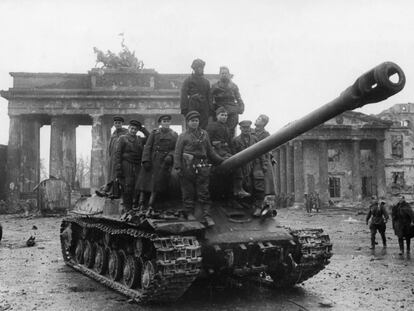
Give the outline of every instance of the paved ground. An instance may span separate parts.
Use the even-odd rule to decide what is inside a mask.
[[[297,228],[312,227],[322,227],[329,234],[334,245],[334,256],[326,269],[311,279],[292,289],[278,292],[252,284],[243,288],[212,289],[202,285],[195,286],[179,301],[174,305],[142,307],[128,303],[127,299],[77,273],[63,263],[59,243],[59,230],[61,218],[30,218],[0,215],[4,230],[3,240],[0,244],[0,310],[173,310],[296,310],[414,310],[414,258],[398,257],[398,244],[389,223],[387,229],[389,246],[385,251],[380,246],[373,253],[369,249],[369,231],[364,220],[366,215],[356,215],[355,211],[341,209],[325,211],[318,214],[307,215],[301,210],[292,208],[279,211],[278,217],[282,224]],[[36,235],[36,245],[29,248],[24,245],[30,235]],[[33,225],[39,229],[33,230]]]

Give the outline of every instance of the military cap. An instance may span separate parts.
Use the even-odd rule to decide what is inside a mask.
[[[188,112],[185,117],[186,119],[186,121],[188,121],[194,118],[200,118],[200,113],[197,111],[193,111],[195,110]]]
[[[230,72],[229,68],[226,66],[222,66],[219,68],[219,72],[221,72],[225,70],[228,72]]]
[[[267,125],[269,121],[269,117],[266,115],[262,114],[258,116],[260,117],[259,118],[263,120],[265,124],[264,123],[265,127]]]
[[[158,119],[158,123],[159,123],[163,120],[170,120],[172,119],[171,115],[170,115],[164,114],[166,115],[161,115]]]
[[[130,122],[129,120],[129,125],[136,126],[138,128],[140,128],[142,126],[140,122],[136,120],[131,120]]]
[[[114,116],[113,119],[114,123],[115,121],[119,121],[124,122],[124,119],[120,116]]]
[[[252,121],[248,120],[244,120],[240,122],[239,121],[239,126],[244,127],[250,127],[252,123]]]
[[[193,60],[192,65],[191,63],[191,68],[194,69],[199,67],[203,67],[205,66],[205,62],[203,60],[196,58],[198,59]]]
[[[220,106],[221,107],[217,108],[215,112],[216,114],[217,115],[221,113],[227,113],[227,111],[224,107]]]

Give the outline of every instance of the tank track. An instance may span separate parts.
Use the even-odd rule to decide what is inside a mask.
[[[174,301],[180,298],[198,276],[200,272],[201,262],[201,248],[196,238],[188,236],[159,236],[153,233],[146,232],[122,223],[114,223],[88,218],[80,218],[68,218],[63,220],[61,226],[61,241],[62,253],[65,263],[74,269],[110,288],[126,296],[139,303],[160,302]],[[109,277],[109,272],[103,273],[99,273],[86,265],[78,262],[74,248],[76,247],[76,241],[80,239],[85,239],[84,231],[93,231],[99,235],[114,238],[120,238],[143,239],[150,242],[152,246],[152,258],[146,258],[152,263],[154,272],[152,278],[147,278],[146,286],[128,286],[120,281],[115,281]],[[68,240],[66,229],[70,228],[71,238]],[[135,260],[139,261],[138,255],[134,255]],[[140,272],[144,274],[142,265]]]
[[[294,254],[292,264],[288,269],[284,271],[284,275],[278,277],[275,275],[270,274],[273,280],[272,285],[277,287],[292,286],[295,284],[301,283],[315,275],[322,270],[329,262],[329,260],[332,256],[332,244],[328,235],[323,233],[323,229],[305,229],[295,230],[287,228],[294,238],[296,242],[300,246],[299,253]]]

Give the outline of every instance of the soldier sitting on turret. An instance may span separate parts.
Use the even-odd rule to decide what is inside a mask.
[[[195,199],[202,205],[203,213],[203,220],[206,226],[212,226],[215,224],[210,215],[210,209],[211,205],[209,187],[210,170],[211,166],[210,161],[216,164],[221,163],[224,159],[215,152],[211,145],[208,133],[204,130],[199,128],[200,114],[196,111],[191,111],[186,114],[187,127],[187,131],[179,135],[175,150],[174,163],[174,167],[180,178],[180,182],[184,207],[188,212],[188,219],[195,219],[193,214],[195,209]]]
[[[261,156],[244,165],[242,168],[243,183],[243,187],[249,191],[252,195],[254,202],[255,208],[254,215],[259,216],[260,214],[265,193],[264,176],[267,168],[266,165],[266,161],[264,156]],[[251,146],[257,142],[257,140],[251,133],[251,127],[252,122],[246,120],[239,123],[241,131],[240,135],[234,138],[232,145],[235,153],[239,152]],[[241,182],[236,180],[235,182]]]
[[[211,122],[208,124],[207,131],[209,135],[211,143],[215,151],[221,156],[227,158],[232,155],[232,150],[231,146],[232,142],[232,137],[229,129],[226,123],[228,114],[225,108],[221,107],[216,109],[216,117],[217,121]],[[232,173],[236,176],[233,183],[233,192],[234,196],[242,198],[250,196],[242,187],[242,176],[241,169],[236,169],[234,173]],[[224,194],[231,193],[231,188],[227,189],[222,189]],[[218,178],[222,178],[222,177],[218,175]]]
[[[158,123],[160,127],[152,131],[144,147],[142,158],[142,165],[145,170],[141,170],[138,184],[140,192],[139,207],[143,208],[145,196],[145,192],[150,192],[151,194],[148,204],[148,211],[151,212],[153,205],[158,194],[167,192],[170,179],[171,170],[173,165],[173,159],[176,142],[178,136],[176,132],[170,129],[171,119],[171,115],[161,115],[158,119]]]

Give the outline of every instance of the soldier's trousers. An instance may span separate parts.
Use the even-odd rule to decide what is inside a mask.
[[[235,129],[238,124],[239,120],[239,115],[236,113],[228,113],[228,117],[226,123],[230,131],[231,137],[234,137],[235,135]]]
[[[385,224],[372,224],[370,225],[371,239],[371,245],[374,246],[375,244],[375,238],[377,230],[380,233],[382,240],[384,246],[386,246],[386,238],[385,234],[386,226]]]
[[[122,161],[122,169],[123,177],[122,181],[123,185],[123,192],[122,196],[123,204],[126,210],[131,210],[133,203],[137,200],[138,194],[138,178],[140,170],[140,164],[131,163],[127,161]]]
[[[211,204],[210,198],[209,187],[209,182],[210,168],[208,167],[197,168],[197,171],[193,169],[186,169],[183,174],[180,178],[180,183],[181,187],[182,197],[184,207],[192,212],[194,211],[196,200],[200,203],[205,206]]]

